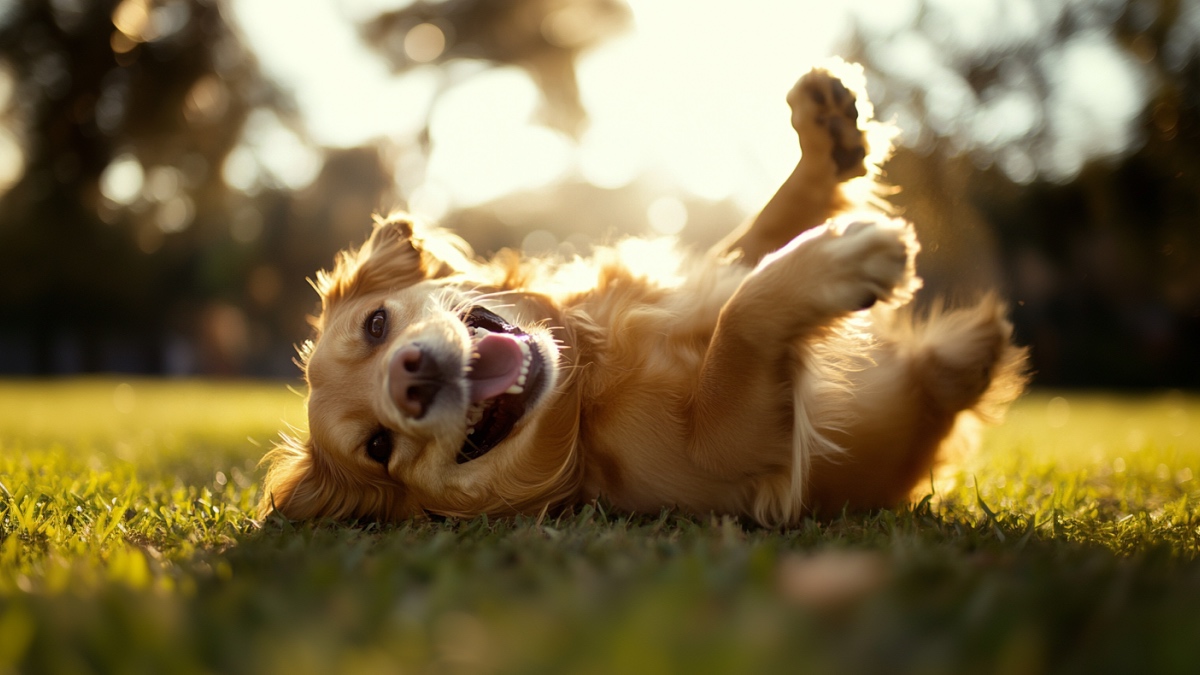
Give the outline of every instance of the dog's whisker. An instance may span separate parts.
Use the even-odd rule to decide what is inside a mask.
[[[466,303],[484,301],[496,298],[510,296],[514,293],[511,291],[497,291],[484,293],[472,290],[464,293],[467,297]]]

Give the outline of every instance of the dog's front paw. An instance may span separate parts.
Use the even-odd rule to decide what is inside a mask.
[[[820,294],[830,312],[837,314],[862,310],[881,302],[902,304],[910,300],[922,283],[915,271],[915,259],[920,247],[911,224],[899,219],[869,217],[831,223],[817,242],[824,250],[829,271]]]
[[[801,78],[789,93],[787,99],[792,111],[792,125],[798,133],[804,160],[829,162],[837,181],[844,181],[867,174],[866,158],[869,151],[866,137],[859,125],[859,113],[856,95],[847,88],[840,79],[824,68],[815,68]]]

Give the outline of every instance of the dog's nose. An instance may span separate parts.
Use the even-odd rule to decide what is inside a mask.
[[[392,357],[389,366],[389,393],[395,405],[403,412],[415,420],[425,415],[437,394],[444,385],[442,370],[435,357],[425,351],[419,343],[413,343],[398,350]]]

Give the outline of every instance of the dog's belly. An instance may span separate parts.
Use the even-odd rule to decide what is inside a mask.
[[[791,419],[784,415],[776,429],[764,429],[760,435],[728,450],[738,455],[738,472],[714,471],[697,463],[690,447],[693,440],[692,400],[700,359],[693,362],[674,362],[674,368],[649,370],[643,378],[626,379],[619,391],[584,407],[581,426],[580,450],[584,465],[583,498],[596,499],[624,511],[653,512],[675,506],[693,512],[740,512],[753,483],[772,473],[789,474],[791,463]]]

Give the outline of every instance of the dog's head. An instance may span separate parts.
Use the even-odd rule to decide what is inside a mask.
[[[462,516],[536,510],[567,498],[578,470],[573,450],[577,416],[572,396],[561,385],[559,318],[548,299],[518,290],[512,270],[474,264],[464,243],[441,230],[417,231],[409,220],[394,217],[379,221],[361,249],[340,253],[332,271],[319,273],[315,285],[321,296],[321,312],[314,322],[317,336],[302,349],[302,364],[309,387],[307,440],[287,438],[266,458],[269,465],[260,514],[277,511],[290,518],[368,518],[396,520],[424,513]]]

